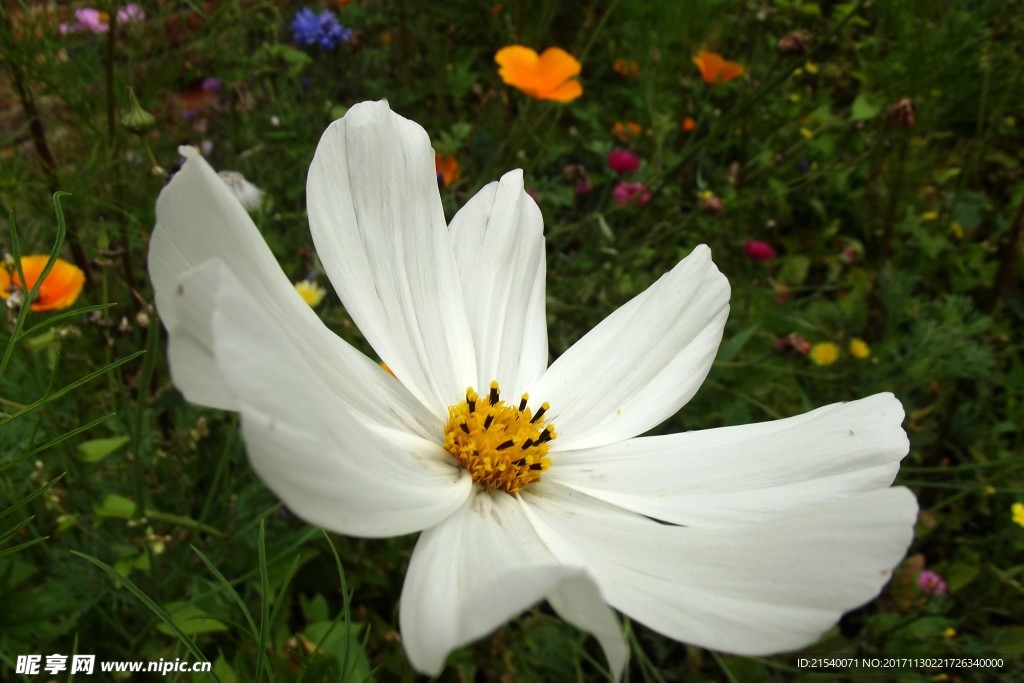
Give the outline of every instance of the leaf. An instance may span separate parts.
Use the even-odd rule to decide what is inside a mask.
[[[116,437],[93,439],[79,444],[78,449],[81,458],[84,462],[91,463],[98,462],[102,460],[116,452],[130,441],[130,437],[126,435]]]
[[[74,550],[68,550],[71,554],[89,562],[106,573],[115,581],[121,584],[156,615],[160,619],[171,628],[174,633],[195,659],[204,662],[208,661],[202,652],[196,645],[177,625],[169,614],[129,579],[122,577],[111,567],[97,558]],[[215,675],[214,680],[219,680]]]
[[[853,103],[851,111],[852,118],[856,120],[866,121],[876,117],[882,111],[882,105],[880,101],[875,100],[869,95],[865,93],[859,93]]]
[[[327,602],[323,595],[318,593],[310,599],[300,593],[299,599],[303,614],[308,622],[313,622],[328,621],[328,607]]]
[[[347,626],[336,620],[312,623],[305,630],[303,634],[316,651],[334,658],[340,666],[348,667],[343,673],[341,680],[354,683],[371,678],[371,670],[358,636],[362,624],[351,623]]]
[[[213,673],[224,683],[237,683],[238,678],[234,670],[226,659],[222,655],[218,656],[213,665]]]
[[[222,622],[214,618],[197,606],[189,604],[173,603],[166,606],[167,611],[174,623],[182,633],[191,636],[201,634],[227,631],[228,627]],[[175,635],[175,630],[163,622],[156,625],[157,630],[166,635]]]
[[[810,260],[807,256],[799,255],[790,255],[781,259],[782,265],[778,275],[778,279],[786,284],[795,286],[803,284],[807,277],[810,266]]]
[[[955,593],[961,590],[973,582],[982,570],[978,564],[956,561],[949,566],[943,574],[950,592]]]
[[[1020,626],[1007,626],[1009,627],[995,628],[990,631],[989,636],[993,651],[1002,654],[1011,655],[1017,657],[1024,655],[1024,627]]]
[[[101,517],[128,519],[133,519],[135,511],[135,504],[132,500],[118,494],[107,494],[100,505],[94,505],[93,509],[96,514]]]
[[[755,323],[733,337],[727,342],[721,345],[716,361],[722,363],[731,361],[748,342],[760,327],[759,323]]]

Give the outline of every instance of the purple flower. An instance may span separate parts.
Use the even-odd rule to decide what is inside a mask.
[[[328,50],[343,42],[347,42],[351,37],[352,31],[340,24],[336,15],[329,10],[325,10],[318,15],[312,10],[308,8],[303,8],[297,12],[293,20],[292,25],[295,40],[298,44],[307,46],[318,45],[321,50]]]
[[[138,4],[132,3],[120,8],[117,13],[117,18],[119,23],[131,23],[144,20],[146,15],[143,9]]]
[[[219,78],[211,76],[206,78],[202,82],[201,87],[202,91],[216,93],[222,89],[222,82]]]
[[[84,32],[90,32],[95,34],[104,33],[109,31],[109,26],[102,13],[98,10],[94,8],[82,8],[75,11],[75,21],[72,23],[61,22],[58,28],[61,34]]]
[[[947,583],[936,573],[928,570],[920,572],[918,580],[918,585],[924,593],[934,596],[941,596],[946,594],[947,590]]]
[[[615,172],[620,174],[633,172],[639,167],[640,159],[630,151],[622,149],[615,149],[607,156],[607,164]]]

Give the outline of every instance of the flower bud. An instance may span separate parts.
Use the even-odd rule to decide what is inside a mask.
[[[803,30],[794,30],[781,37],[777,43],[777,50],[780,55],[785,56],[801,56],[808,54],[810,42],[813,36],[810,32]]]
[[[916,107],[912,99],[908,97],[904,97],[890,105],[887,109],[887,117],[889,125],[897,128],[906,129],[913,128],[916,122]]]
[[[724,208],[724,203],[718,196],[709,191],[702,193],[699,202],[699,207],[702,212],[708,215],[716,215],[721,213]]]
[[[151,114],[142,108],[132,88],[128,88],[129,104],[128,109],[121,118],[121,124],[128,130],[132,132],[141,134],[150,128],[155,124],[155,117]]]

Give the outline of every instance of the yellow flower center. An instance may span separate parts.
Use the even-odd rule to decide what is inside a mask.
[[[552,425],[547,424],[543,416],[550,407],[545,401],[535,413],[528,407],[529,395],[524,393],[517,407],[500,400],[499,385],[494,381],[487,396],[481,399],[471,387],[467,389],[465,400],[449,407],[449,418],[444,430],[444,447],[471,476],[474,482],[492,489],[499,489],[511,494],[540,479],[541,475],[551,464],[547,456],[549,444],[557,435]]]

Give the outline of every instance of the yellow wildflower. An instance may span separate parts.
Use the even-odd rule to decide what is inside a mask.
[[[839,359],[841,352],[838,346],[831,342],[821,342],[812,346],[809,356],[813,363],[818,366],[828,366],[833,364]]]
[[[852,338],[849,343],[849,353],[855,358],[861,360],[869,358],[871,354],[870,346],[863,340],[859,338]]]
[[[1023,527],[1024,527],[1024,503],[1016,502],[1011,507],[1012,516],[1013,522]]]
[[[314,281],[308,280],[304,280],[295,284],[295,289],[306,304],[314,308],[320,304],[326,295],[326,289]]]

